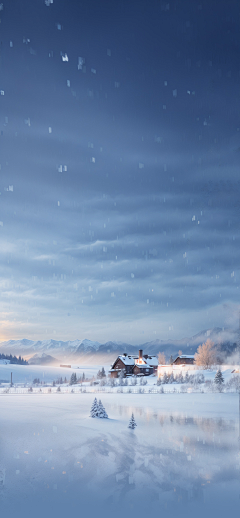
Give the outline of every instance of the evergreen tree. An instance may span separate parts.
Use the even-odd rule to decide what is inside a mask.
[[[106,377],[106,375],[104,367],[102,367],[101,376],[102,378]]]
[[[164,372],[163,378],[163,382],[162,380],[163,384],[165,384],[169,382],[169,378],[166,372]]]
[[[101,418],[108,418],[108,416],[104,407],[101,401],[102,400],[99,400],[98,405],[98,417]]]
[[[224,379],[220,368],[217,372],[214,379],[214,383],[218,386],[218,388],[222,387],[223,383],[224,383]]]
[[[173,359],[172,355],[171,355],[169,360],[169,364],[172,365],[174,360]]]
[[[85,374],[83,372],[82,379],[83,383],[85,380]]]
[[[96,396],[95,398],[92,405],[90,412],[90,416],[93,418],[98,417],[99,408]]]
[[[187,370],[185,377],[185,381],[184,379],[185,383],[189,383],[190,379],[188,371]]]
[[[97,374],[97,379],[102,379],[102,370],[99,370]]]
[[[180,372],[178,379],[178,383],[182,383],[180,384],[184,383],[184,380],[182,372]]]
[[[132,414],[128,427],[129,428],[133,430],[134,430],[137,425],[135,421],[133,413]]]
[[[70,385],[76,384],[77,382],[77,378],[76,373],[72,373],[70,380]]]

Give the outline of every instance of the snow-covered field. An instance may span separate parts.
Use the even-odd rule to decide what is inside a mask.
[[[144,393],[104,392],[92,394],[89,389],[97,391],[99,387],[89,387],[87,392],[65,393],[6,393],[0,395],[1,422],[0,429],[0,516],[12,518],[52,517],[61,518],[69,514],[95,516],[187,516],[224,516],[230,512],[237,513],[239,509],[240,477],[238,445],[238,393]],[[91,405],[95,396],[101,398],[110,419],[89,418]],[[138,427],[133,431],[127,428],[132,411]],[[38,377],[34,366],[32,373]],[[19,366],[16,372],[25,366]]]

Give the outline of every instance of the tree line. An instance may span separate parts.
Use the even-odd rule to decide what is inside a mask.
[[[27,360],[24,360],[21,356],[17,357],[14,355],[13,357],[12,354],[8,355],[4,354],[0,354],[0,360],[10,360],[10,364],[28,365],[28,364]]]

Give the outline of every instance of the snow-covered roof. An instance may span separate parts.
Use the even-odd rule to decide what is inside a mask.
[[[140,365],[138,362],[139,358],[139,356],[135,355],[119,355],[117,359],[114,363],[112,367],[117,363],[118,359],[120,359],[125,366],[134,366],[135,364]],[[158,366],[158,360],[156,356],[149,356],[148,358],[142,357],[141,360],[141,365],[146,367],[150,366],[148,367]]]
[[[146,360],[146,362],[149,364],[147,365],[154,366],[158,366],[158,360],[156,356],[152,356],[154,357],[148,357]]]
[[[182,356],[178,356],[178,358],[185,358],[194,359],[194,355],[180,355]]]
[[[124,364],[125,365],[130,365],[130,366],[135,364],[134,358],[130,355],[121,355],[118,357]]]

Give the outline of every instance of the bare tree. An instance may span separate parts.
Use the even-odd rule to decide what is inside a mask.
[[[181,350],[178,351],[178,356],[181,356],[183,354]]]
[[[158,361],[160,365],[164,365],[166,364],[166,360],[165,355],[163,352],[159,352],[158,357]]]
[[[198,366],[200,366],[204,368],[205,369],[212,368],[210,367],[216,363],[217,349],[218,348],[214,347],[214,342],[209,339],[207,341],[198,347],[197,352],[195,355],[194,363]]]

